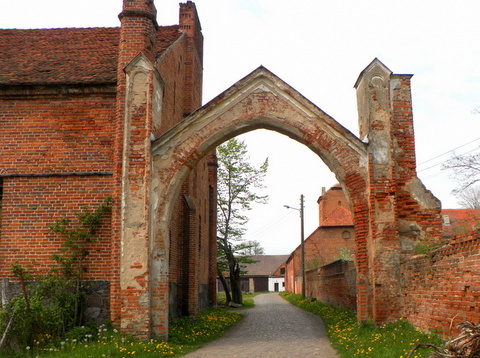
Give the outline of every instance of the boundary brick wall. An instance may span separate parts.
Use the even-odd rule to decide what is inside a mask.
[[[306,272],[307,287],[306,288],[306,295],[327,304],[337,307],[346,307],[356,309],[356,271],[354,261],[337,260],[329,264]]]
[[[458,235],[452,238],[445,246],[426,254],[418,254],[404,257],[402,264],[402,282],[403,292],[401,316],[406,318],[417,328],[427,331],[437,330],[445,336],[454,336],[458,333],[455,328],[459,323],[467,320],[476,323],[480,322],[480,229],[464,235]],[[319,268],[307,272],[307,295],[330,305],[337,306],[356,308],[355,299],[356,290],[355,268],[353,263],[339,260]]]
[[[417,255],[407,258],[402,266],[402,277],[404,294],[403,315],[417,327],[426,330],[439,329],[445,335],[454,335],[456,331],[454,329],[457,324],[466,320],[476,323],[480,322],[480,229],[469,234],[454,236],[447,245],[425,255]]]

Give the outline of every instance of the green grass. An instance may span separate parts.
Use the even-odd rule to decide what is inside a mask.
[[[235,308],[236,309],[241,309],[252,308],[256,305],[254,305],[253,297],[261,293],[255,292],[257,293],[243,293],[242,296],[242,301],[243,307]],[[225,292],[218,292],[217,295],[217,304],[220,305],[226,305],[226,299]],[[268,293],[266,292],[261,292],[264,293]]]
[[[87,334],[81,337],[61,340],[55,342],[51,340],[47,341],[43,340],[35,347],[26,347],[19,352],[0,352],[0,358],[40,357],[51,358],[69,358],[136,357],[148,358],[171,357],[178,357],[197,349],[206,343],[222,336],[225,331],[239,321],[242,317],[240,314],[223,309],[212,309],[201,313],[194,318],[181,318],[170,327],[170,338],[168,342],[158,340],[140,341],[126,337],[115,330],[101,327],[95,334]]]
[[[426,334],[416,329],[407,321],[403,319],[380,327],[370,323],[358,324],[356,316],[351,310],[335,308],[309,299],[303,299],[301,295],[281,292],[281,296],[300,308],[320,315],[326,327],[328,336],[332,345],[343,358],[361,357],[384,358],[405,358],[413,347],[418,343],[430,343],[440,347],[444,344],[436,334]],[[420,349],[413,354],[412,358],[426,358],[433,351],[429,349]]]

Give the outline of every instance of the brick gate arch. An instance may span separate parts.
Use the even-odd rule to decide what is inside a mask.
[[[376,58],[361,74],[356,84],[359,112],[360,135],[365,141],[358,138],[291,87],[264,67],[260,67],[192,114],[152,143],[151,160],[152,177],[149,190],[149,203],[148,244],[143,236],[129,238],[131,247],[141,248],[148,263],[148,283],[144,284],[145,292],[137,289],[135,267],[122,265],[120,277],[126,292],[129,317],[141,317],[142,321],[128,320],[131,326],[145,326],[147,321],[153,335],[164,335],[168,330],[168,278],[169,224],[174,202],[187,175],[199,160],[221,143],[242,133],[261,128],[279,132],[305,145],[318,155],[336,176],[349,199],[354,217],[356,240],[357,292],[357,311],[359,319],[372,319],[379,323],[400,317],[402,304],[401,273],[401,254],[410,251],[417,241],[440,235],[440,207],[438,201],[424,187],[416,175],[414,142],[409,75],[395,75]]]

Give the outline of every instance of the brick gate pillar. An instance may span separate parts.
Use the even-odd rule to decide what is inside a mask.
[[[359,302],[365,303],[365,312],[359,312],[360,319],[373,318],[377,324],[400,318],[403,304],[401,280],[401,256],[414,252],[415,246],[420,242],[426,243],[437,242],[441,239],[441,203],[424,186],[417,176],[412,105],[410,82],[411,75],[394,74],[376,58],[360,75],[356,83],[360,134],[360,139],[368,143],[368,216],[369,234],[367,240],[367,277],[361,277],[366,284],[359,286]]]
[[[398,216],[395,199],[395,195],[397,188],[395,154],[395,140],[392,123],[391,78],[392,72],[376,58],[360,75],[356,83],[360,133],[360,138],[368,143],[368,195],[370,235],[367,241],[369,275],[368,280],[368,289],[361,293],[368,304],[368,318],[372,318],[376,323],[380,323],[399,318],[401,290],[400,244],[398,232]]]
[[[123,11],[119,16],[121,24],[117,76],[117,126],[115,130],[115,151],[114,155],[115,169],[115,205],[112,222],[113,237],[117,239],[117,246],[113,251],[114,259],[118,266],[111,269],[118,270],[118,277],[112,285],[111,299],[113,323],[119,323],[122,330],[139,338],[150,338],[153,328],[164,323],[164,316],[159,325],[153,317],[152,308],[155,296],[152,292],[152,272],[161,271],[162,265],[153,265],[149,237],[150,207],[151,149],[150,135],[160,119],[158,108],[161,102],[161,93],[162,82],[159,74],[154,65],[154,48],[157,28],[156,10],[152,0],[123,0]]]

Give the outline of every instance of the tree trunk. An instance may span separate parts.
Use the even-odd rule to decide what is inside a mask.
[[[242,304],[242,296],[240,280],[240,266],[237,262],[234,265],[230,267],[230,278],[232,294],[232,302],[239,304]]]
[[[226,298],[226,304],[228,305],[232,300],[229,287],[228,288],[228,283],[227,283],[225,278],[220,270],[218,270],[218,276],[221,282],[225,292]]]

